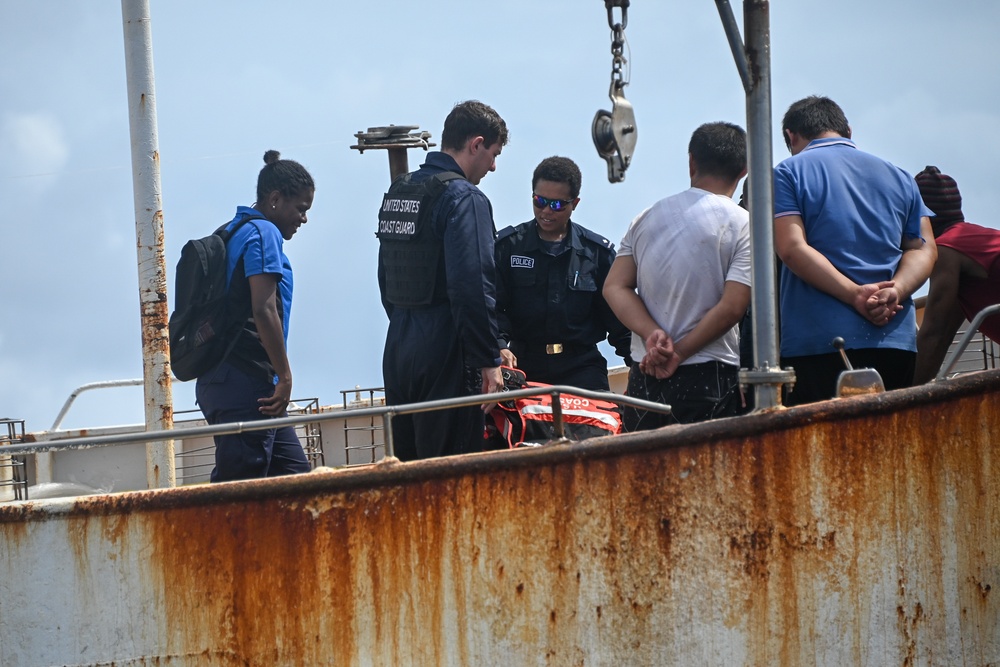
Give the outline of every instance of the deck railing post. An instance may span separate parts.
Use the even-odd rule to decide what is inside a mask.
[[[564,428],[560,391],[553,391],[551,395],[553,400],[551,406],[553,421],[553,428],[555,438],[560,440],[564,438]]]
[[[394,412],[390,410],[385,412],[382,414],[383,426],[383,434],[385,453],[385,457],[394,457],[394,442],[392,428],[392,417],[394,416]]]

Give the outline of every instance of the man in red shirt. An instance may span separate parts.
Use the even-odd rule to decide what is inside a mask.
[[[933,166],[928,166],[915,177],[925,204],[936,214],[931,220],[938,249],[938,257],[930,277],[930,286],[922,324],[917,337],[918,352],[913,384],[921,384],[934,378],[939,370],[952,340],[964,320],[972,320],[983,308],[1000,302],[1000,231],[965,222],[961,207],[961,196],[955,181]],[[982,322],[979,330],[994,341],[1000,342],[1000,315],[993,315]]]

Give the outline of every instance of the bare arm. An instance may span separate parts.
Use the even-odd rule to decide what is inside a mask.
[[[263,347],[278,377],[278,382],[272,397],[259,399],[260,406],[259,411],[266,416],[279,416],[284,414],[290,399],[292,384],[292,376],[285,348],[282,322],[278,312],[277,301],[277,285],[279,277],[275,274],[258,274],[248,277],[250,289],[253,318]]]
[[[958,301],[958,296],[961,274],[962,254],[949,248],[940,248],[937,261],[930,276],[930,286],[922,324],[918,332],[917,341],[918,350],[913,384],[923,384],[934,378],[939,370],[952,340],[964,319],[964,315]]]
[[[647,355],[642,364],[642,371],[661,380],[672,376],[680,364],[723,335],[739,322],[744,315],[749,304],[751,294],[749,285],[726,280],[721,300],[705,314],[694,328],[683,338],[672,345],[672,354],[662,357],[655,353]]]
[[[892,280],[871,284],[859,285],[839,271],[823,254],[808,245],[802,217],[797,215],[788,215],[775,218],[775,244],[778,255],[788,268],[808,284],[848,305],[852,306],[861,316],[877,325],[885,325],[899,309],[888,305],[889,298],[885,295],[880,305],[870,301],[879,291],[893,286]]]
[[[675,343],[675,349],[681,361],[686,360],[727,332],[740,321],[746,312],[751,296],[750,286],[734,281],[726,281],[720,301],[708,311],[690,333]]]
[[[869,303],[870,312],[877,316],[880,308],[900,310],[903,301],[912,295],[927,279],[931,274],[938,255],[937,248],[933,235],[933,231],[929,218],[923,217],[921,221],[921,238],[906,238],[902,244],[903,253],[892,280],[893,286],[878,290]]]
[[[603,296],[620,322],[645,340],[659,327],[636,292],[637,282],[637,266],[632,256],[618,255],[611,266],[603,288]]]
[[[679,365],[670,336],[660,328],[637,293],[637,266],[632,256],[619,255],[615,259],[610,269],[602,292],[605,299],[619,321],[643,339],[646,349],[646,357],[640,361],[640,370],[654,376],[657,368],[663,368],[672,364],[674,369]]]

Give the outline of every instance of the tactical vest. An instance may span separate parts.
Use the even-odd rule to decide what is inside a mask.
[[[435,236],[432,226],[431,214],[438,198],[444,191],[449,181],[464,177],[454,172],[443,172],[418,183],[411,182],[411,173],[395,179],[388,192],[384,195],[376,234],[380,241],[380,257],[385,273],[385,299],[394,306],[409,307],[429,305],[434,299],[440,268],[442,241]]]

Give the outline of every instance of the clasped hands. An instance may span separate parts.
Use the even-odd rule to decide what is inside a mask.
[[[661,329],[655,329],[645,340],[646,354],[639,363],[639,368],[644,374],[649,375],[661,380],[671,377],[677,369],[683,359],[674,348],[673,340]]]
[[[876,283],[860,285],[855,295],[853,306],[860,315],[876,326],[884,326],[903,308],[900,302],[900,294],[893,281],[883,281]]]

